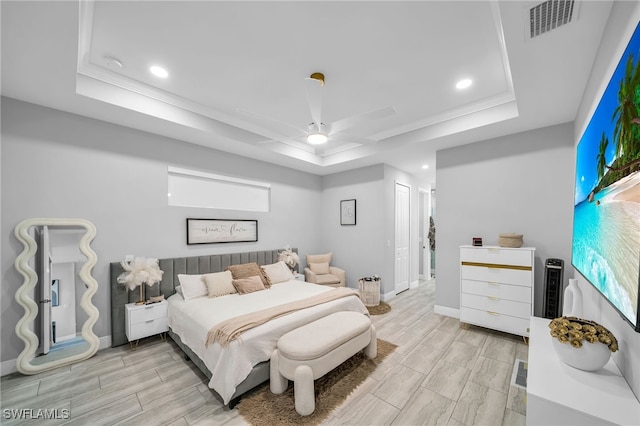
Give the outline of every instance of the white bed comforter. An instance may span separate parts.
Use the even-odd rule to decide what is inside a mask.
[[[248,376],[254,365],[269,359],[276,346],[278,339],[287,332],[334,312],[343,311],[355,311],[368,314],[367,310],[357,296],[350,296],[301,310],[276,319],[243,333],[240,339],[234,341],[227,347],[223,348],[217,343],[204,347],[208,331],[217,323],[239,315],[302,299],[326,291],[331,291],[333,288],[292,280],[274,285],[269,289],[242,295],[236,294],[213,298],[203,297],[185,301],[179,293],[168,298],[168,324],[174,333],[202,359],[212,374],[209,387],[215,390],[223,399],[225,404],[229,402],[237,386]]]

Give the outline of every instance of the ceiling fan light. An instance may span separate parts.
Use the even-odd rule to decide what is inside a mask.
[[[310,133],[307,137],[307,142],[310,144],[314,145],[318,145],[326,143],[328,139],[327,135],[326,134],[317,132],[319,133]]]

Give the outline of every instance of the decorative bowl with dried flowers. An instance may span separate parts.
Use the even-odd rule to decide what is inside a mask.
[[[618,342],[614,335],[607,329],[596,322],[575,317],[565,317],[553,319],[549,325],[551,337],[554,337],[553,343],[556,351],[563,362],[575,368],[587,371],[594,371],[603,367],[609,359],[611,352],[618,351]]]
[[[299,257],[297,253],[293,251],[290,246],[285,246],[284,250],[279,253],[278,260],[280,261],[284,261],[286,265],[290,268],[292,272],[294,271],[296,266],[299,262]]]
[[[124,284],[129,290],[133,290],[137,287],[140,287],[140,297],[136,304],[144,304],[145,302],[143,294],[143,284],[150,286],[152,286],[161,281],[164,272],[159,268],[158,259],[150,258],[137,257],[131,262],[124,261],[120,263],[125,272],[119,275],[117,279],[118,283]]]

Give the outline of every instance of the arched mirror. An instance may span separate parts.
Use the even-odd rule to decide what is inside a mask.
[[[88,220],[69,218],[32,218],[21,221],[16,227],[14,234],[25,248],[16,259],[15,266],[24,279],[22,286],[16,292],[15,299],[26,311],[16,326],[16,334],[26,345],[17,359],[17,370],[24,374],[34,374],[83,360],[95,354],[99,347],[99,340],[92,330],[100,314],[92,302],[92,297],[96,293],[98,285],[91,272],[98,258],[89,245],[96,235],[96,227]],[[79,323],[84,319],[80,330]]]

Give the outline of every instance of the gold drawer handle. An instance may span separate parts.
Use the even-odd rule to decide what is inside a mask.
[[[495,286],[499,286],[501,285],[497,282],[488,282],[489,285]]]
[[[499,301],[502,300],[496,297],[488,296],[486,297],[490,300],[497,301]]]
[[[496,312],[488,311],[486,312],[490,315],[499,316],[500,314]]]

